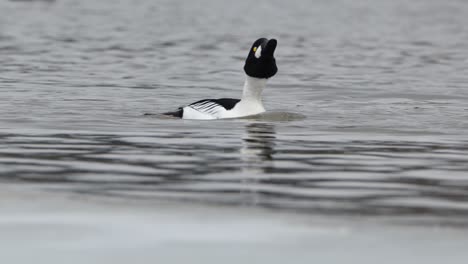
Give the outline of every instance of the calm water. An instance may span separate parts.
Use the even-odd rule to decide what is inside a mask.
[[[238,205],[323,215],[363,215],[388,217],[401,216],[450,225],[467,223],[468,203],[468,1],[353,1],[349,0],[333,1],[168,1],[57,0],[53,1],[0,1],[0,184],[36,185],[47,190],[139,200],[178,201],[185,203]],[[244,76],[241,66],[253,40],[264,36],[277,38],[279,43],[276,53],[279,72],[270,82],[264,93],[268,114],[248,119],[211,121],[196,121],[165,119],[155,114],[204,98],[219,97],[240,97]]]

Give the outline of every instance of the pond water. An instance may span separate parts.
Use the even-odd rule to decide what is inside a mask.
[[[464,1],[370,1],[360,0],[228,1],[128,0],[122,1],[58,0],[54,1],[1,1],[0,9],[0,187],[16,186],[4,195],[21,205],[26,190],[63,194],[60,199],[77,196],[83,199],[121,199],[126,203],[142,205],[155,202],[169,202],[182,206],[212,206],[221,210],[243,209],[313,218],[327,217],[346,223],[351,218],[382,219],[385,227],[389,219],[417,225],[464,229],[468,223],[468,32],[468,3]],[[204,98],[239,97],[244,79],[243,62],[253,41],[259,37],[278,38],[276,56],[279,73],[269,81],[264,93],[265,114],[245,119],[202,121],[164,118],[158,114]],[[40,194],[33,200],[42,203]]]

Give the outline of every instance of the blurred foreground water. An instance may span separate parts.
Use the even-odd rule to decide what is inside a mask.
[[[90,1],[1,1],[0,9],[0,187],[3,191],[0,230],[11,230],[0,241],[1,248],[11,245],[13,255],[24,250],[20,245],[46,226],[64,235],[40,240],[54,248],[64,241],[75,240],[83,225],[116,232],[115,242],[129,236],[124,230],[136,228],[137,234],[149,226],[168,225],[166,221],[140,225],[141,218],[173,215],[170,221],[180,221],[169,233],[175,235],[191,222],[188,233],[206,226],[206,235],[221,233],[217,240],[230,244],[237,233],[248,232],[263,239],[264,245],[252,238],[240,239],[238,255],[250,256],[244,247],[250,243],[263,245],[257,256],[264,256],[276,247],[284,246],[286,259],[295,256],[311,257],[308,245],[315,245],[324,238],[309,234],[320,228],[329,239],[337,234],[322,230],[334,229],[335,224],[325,224],[322,218],[332,219],[345,229],[349,242],[338,243],[333,251],[351,247],[348,257],[375,242],[382,246],[375,253],[392,255],[390,237],[412,249],[434,248],[458,261],[465,257],[457,247],[460,243],[452,228],[464,233],[468,220],[468,48],[468,4],[464,1],[255,1]],[[156,114],[202,98],[239,97],[243,82],[243,62],[252,41],[261,36],[278,38],[277,56],[279,71],[264,91],[267,114],[246,119],[205,122],[162,118]],[[111,243],[114,238],[103,235],[102,239],[77,240],[71,250],[83,249],[89,241],[101,241],[91,256],[108,256],[107,250],[132,247],[147,248],[155,242],[135,235],[128,238],[131,245]],[[215,218],[226,217],[235,225],[200,221],[198,214]],[[265,234],[285,233],[288,238],[265,237],[252,231],[261,226],[265,227]],[[190,248],[204,236],[197,234],[179,239]],[[439,261],[421,252],[414,261]],[[212,254],[209,242],[206,248],[190,249],[201,254]],[[356,223],[375,220],[373,224],[361,230]],[[312,254],[319,259],[328,257],[322,249]],[[444,245],[422,243],[435,238]],[[148,228],[156,238],[161,230]],[[121,253],[130,258],[140,252]],[[270,262],[282,260],[272,253]],[[295,221],[301,222],[298,232],[293,225]],[[394,223],[404,223],[406,227],[395,227]],[[375,258],[360,261],[375,263]],[[172,245],[163,239],[157,243]]]

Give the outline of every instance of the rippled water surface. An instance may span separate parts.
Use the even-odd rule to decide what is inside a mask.
[[[0,184],[39,184],[43,188],[90,195],[113,196],[129,199],[171,200],[192,203],[253,206],[315,214],[334,215],[406,216],[422,220],[435,219],[440,223],[467,224],[468,211],[468,1],[304,1],[164,1],[57,0],[53,1],[0,1]],[[262,36],[278,38],[277,56],[279,73],[269,81],[263,97],[268,114],[246,119],[209,121],[194,121],[163,118],[157,114],[200,99],[216,97],[239,97],[244,77],[242,70],[243,61],[252,42]]]

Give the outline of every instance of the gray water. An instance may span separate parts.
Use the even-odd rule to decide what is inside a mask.
[[[131,201],[174,201],[186,204],[252,207],[311,215],[340,217],[363,216],[389,218],[398,217],[450,226],[465,226],[468,222],[468,1],[354,1],[348,0],[326,1],[242,1],[58,0],[54,1],[0,1],[0,185],[16,185],[91,197],[115,197]],[[207,121],[195,121],[164,118],[157,114],[203,98],[239,97],[244,79],[243,63],[252,42],[262,36],[279,39],[276,54],[279,73],[269,81],[263,95],[267,114],[246,119]]]

